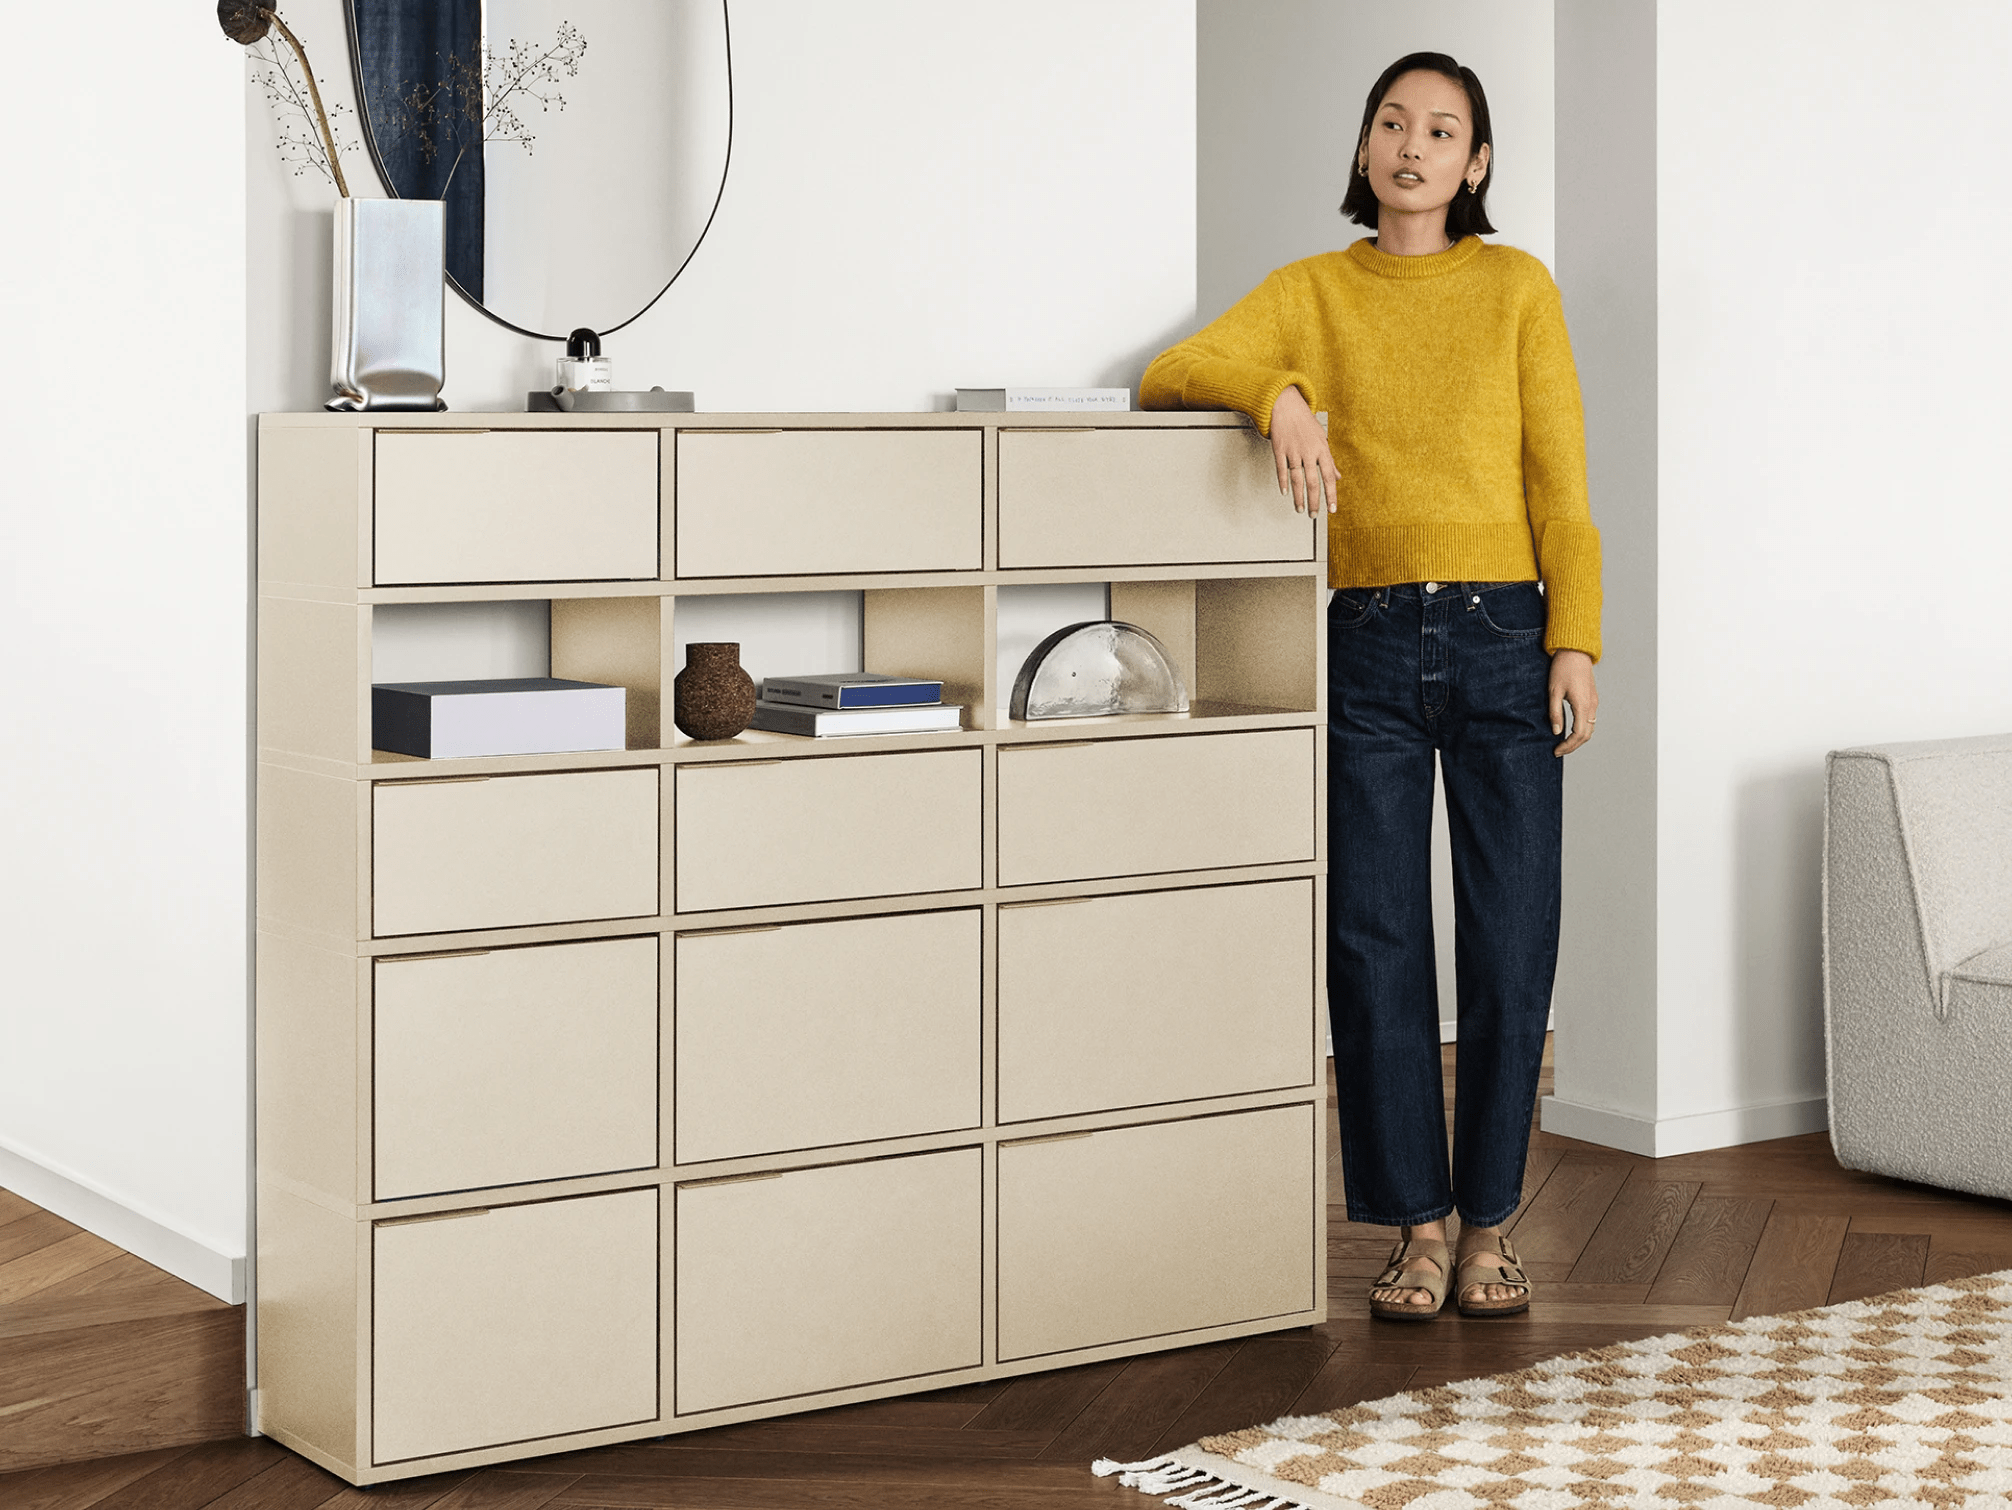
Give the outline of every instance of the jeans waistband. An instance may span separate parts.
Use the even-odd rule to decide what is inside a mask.
[[[1387,606],[1392,600],[1414,600],[1424,603],[1445,601],[1455,596],[1472,597],[1501,588],[1532,585],[1542,590],[1541,582],[1523,581],[1419,582],[1386,585],[1373,588],[1343,588],[1340,592],[1367,592],[1379,606]]]

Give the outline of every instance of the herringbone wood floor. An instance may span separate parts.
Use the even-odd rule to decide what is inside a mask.
[[[563,1456],[357,1491],[264,1439],[242,1439],[0,1476],[0,1510],[423,1510],[524,1510],[675,1506],[687,1510],[1045,1510],[1072,1504],[1154,1504],[1086,1471],[1094,1457],[1141,1458],[1284,1413],[1320,1411],[1413,1387],[1510,1369],[1553,1354],[1725,1319],[1850,1299],[1933,1280],[2012,1267],[2012,1203],[1966,1197],[1841,1170],[1823,1134],[1657,1161],[1537,1133],[1514,1237],[1542,1293],[1530,1315],[1469,1322],[1449,1312],[1427,1325],[1374,1324],[1362,1296],[1389,1248],[1388,1230],[1354,1226],[1330,1208],[1330,1319],[1319,1327]],[[1332,1196],[1341,1197],[1330,1121]]]

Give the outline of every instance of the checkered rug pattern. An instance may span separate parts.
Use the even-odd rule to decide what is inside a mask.
[[[1094,1470],[1188,1510],[1466,1510],[1470,1507],[1565,1510],[1583,1506],[1721,1509],[1744,1507],[2012,1506],[2012,1270],[1817,1309],[1757,1318],[1555,1358],[1516,1372],[1437,1387],[1213,1437],[1169,1456],[1131,1465],[1099,1460]]]

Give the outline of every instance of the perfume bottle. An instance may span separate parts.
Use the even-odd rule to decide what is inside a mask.
[[[566,354],[558,360],[558,387],[577,392],[582,391],[605,392],[613,389],[611,359],[602,356],[598,334],[593,329],[582,327],[572,331],[567,340]]]

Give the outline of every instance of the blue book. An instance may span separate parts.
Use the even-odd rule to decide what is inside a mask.
[[[926,705],[942,701],[942,681],[888,676],[870,673],[836,673],[805,676],[765,678],[762,684],[761,699],[768,702],[831,710]]]

